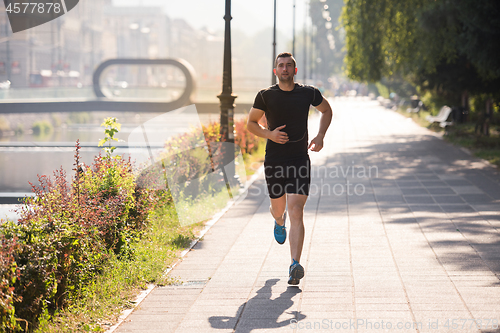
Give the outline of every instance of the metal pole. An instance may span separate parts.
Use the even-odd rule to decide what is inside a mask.
[[[293,32],[292,49],[292,53],[295,57],[295,37],[296,19],[296,0],[294,0],[293,3]]]
[[[9,27],[7,17],[5,22],[6,40],[6,64],[5,64],[7,79],[9,81],[11,81],[11,69],[10,46]]]
[[[217,96],[220,100],[220,107],[221,111],[220,118],[220,126],[222,141],[224,161],[223,169],[226,180],[226,184],[233,185],[235,177],[234,163],[230,163],[234,160],[234,101],[237,96],[232,93],[232,71],[231,60],[232,56],[231,51],[231,43],[230,22],[232,18],[231,15],[231,0],[226,0],[226,9],[224,18],[225,22],[224,53],[223,74],[222,93]]]
[[[308,8],[308,4],[306,0],[305,20],[304,21],[304,56],[303,83],[306,84],[307,76],[307,22],[308,14],[307,12]]]
[[[273,69],[275,65],[276,53],[276,0],[274,0],[274,18],[273,37],[273,60],[272,58],[273,64]],[[272,79],[272,85],[276,84],[276,77],[273,72]]]
[[[30,74],[34,72],[33,65],[33,42],[32,31],[31,29],[27,31],[29,47],[28,59],[28,63],[27,80],[29,86],[30,84]]]
[[[58,57],[58,72],[63,70],[62,61],[62,46],[61,27],[61,19],[58,19],[57,22],[57,29]],[[58,74],[58,83],[60,88],[62,85],[62,76]]]
[[[310,79],[315,80],[316,61],[315,42],[315,26],[313,25],[311,26],[310,41],[310,68]]]

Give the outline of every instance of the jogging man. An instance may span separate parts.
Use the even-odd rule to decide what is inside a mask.
[[[283,244],[286,239],[286,228],[287,210],[290,223],[289,241],[292,261],[289,271],[289,284],[296,286],[304,275],[304,270],[300,263],[305,231],[303,221],[303,211],[309,193],[311,169],[308,150],[319,152],[323,147],[323,139],[332,119],[332,111],[330,105],[317,88],[311,86],[295,83],[293,77],[297,74],[296,61],[291,53],[281,53],[276,57],[274,72],[278,79],[278,84],[262,90],[257,95],[250,113],[247,126],[249,131],[256,135],[267,139],[265,162],[264,161],[266,181],[271,203],[270,211],[275,220],[274,231],[274,237],[279,244]],[[312,104],[321,114],[319,133],[309,143],[307,125],[309,110]],[[265,113],[269,128],[263,128],[258,122]]]

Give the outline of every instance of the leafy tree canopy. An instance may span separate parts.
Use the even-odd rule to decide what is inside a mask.
[[[494,0],[346,0],[342,15],[342,20],[346,33],[346,41],[347,53],[345,63],[347,74],[351,79],[373,82],[380,81],[382,77],[390,77],[397,74],[413,78],[416,83],[425,83],[429,86],[447,86],[452,90],[472,90],[481,87],[490,91],[496,89],[500,71],[500,1]]]

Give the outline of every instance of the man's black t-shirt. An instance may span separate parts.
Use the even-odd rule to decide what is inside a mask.
[[[280,126],[285,125],[287,126],[280,131],[287,132],[289,141],[285,144],[279,144],[267,139],[266,152],[266,161],[284,161],[300,157],[304,157],[308,155],[308,131],[307,122],[310,105],[317,106],[323,101],[323,97],[318,89],[312,86],[295,83],[294,89],[290,91],[284,91],[280,89],[278,84],[262,90],[256,96],[253,107],[264,111],[266,116],[269,130],[271,131]]]

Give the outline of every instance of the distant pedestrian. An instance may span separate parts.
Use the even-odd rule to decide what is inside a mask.
[[[249,114],[248,129],[251,133],[267,139],[265,162],[264,162],[266,181],[271,203],[270,211],[275,220],[274,227],[274,237],[279,244],[283,244],[286,239],[286,224],[287,212],[290,220],[290,228],[289,237],[291,256],[291,263],[288,283],[296,286],[304,275],[304,270],[300,263],[305,231],[303,220],[304,207],[309,193],[311,174],[311,168],[308,149],[318,152],[323,148],[323,140],[332,118],[332,111],[330,105],[317,88],[307,85],[294,82],[294,77],[297,73],[296,62],[291,53],[281,53],[276,57],[274,72],[278,79],[278,84],[262,90],[257,95]],[[321,114],[319,133],[308,143],[308,121],[309,109],[312,104]],[[257,122],[266,114],[268,129],[264,128]]]

